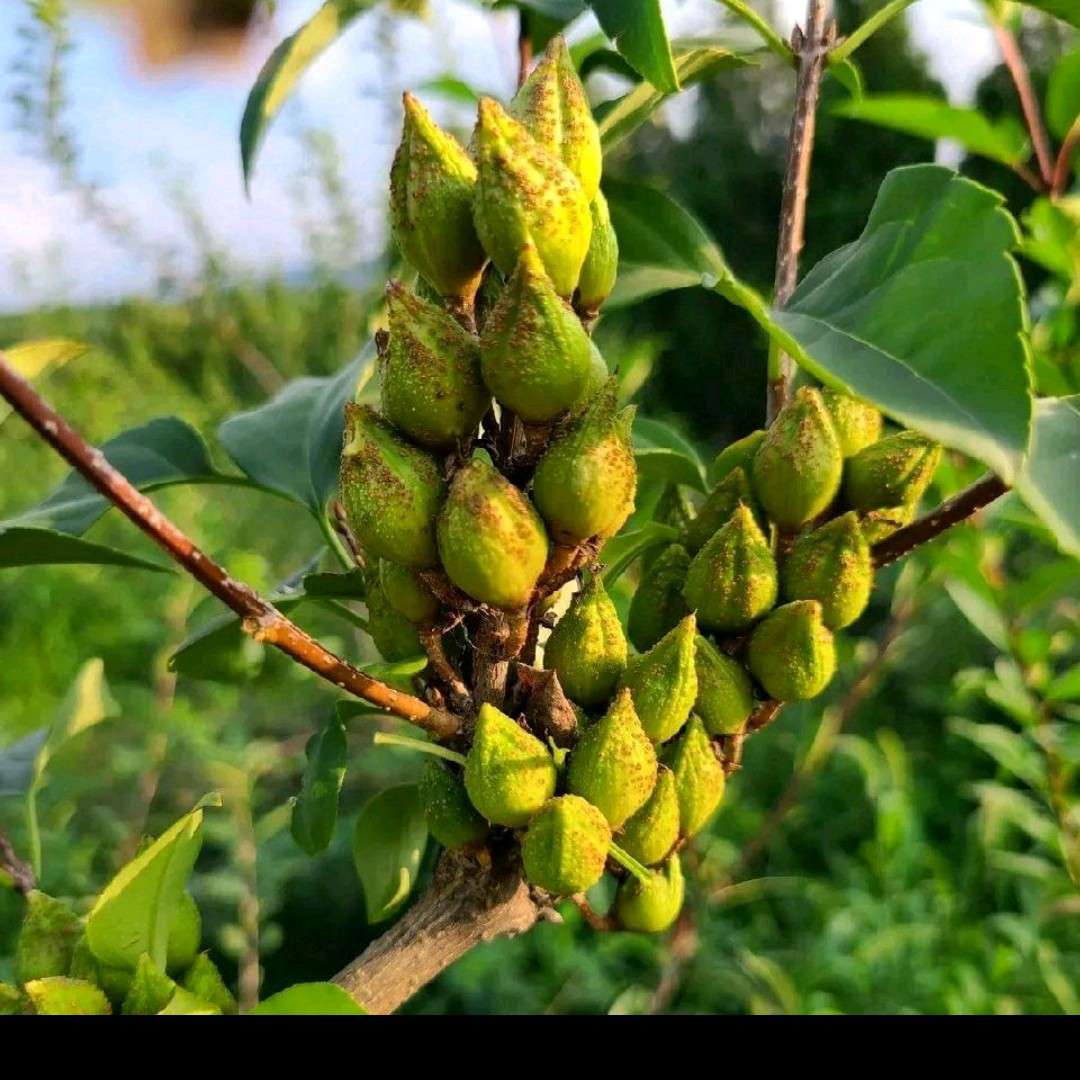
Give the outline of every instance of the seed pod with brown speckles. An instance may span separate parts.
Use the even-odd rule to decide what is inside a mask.
[[[681,594],[691,560],[685,548],[678,544],[673,544],[663,550],[645,572],[631,602],[627,621],[629,638],[638,652],[645,652],[652,647],[691,612]]]
[[[661,862],[671,851],[679,837],[679,806],[674,774],[667,766],[659,765],[656,783],[648,800],[625,824],[618,838],[618,844],[623,850],[646,866]]]
[[[698,692],[695,711],[702,719],[708,732],[713,735],[735,734],[742,731],[753,709],[753,689],[749,675],[738,661],[721,652],[700,634],[696,640],[696,667],[698,679]]]
[[[550,800],[532,820],[522,844],[522,857],[526,878],[532,884],[558,896],[580,893],[592,887],[603,875],[611,839],[610,828],[602,813],[586,800],[574,795],[565,795]]]
[[[718,808],[723,796],[726,780],[724,771],[714,751],[701,719],[693,715],[673,748],[669,763],[674,774],[680,810],[680,835],[686,838],[692,837],[706,825]]]
[[[592,235],[587,256],[581,272],[576,299],[577,306],[582,311],[589,314],[596,313],[613,290],[617,276],[619,251],[617,235],[612,224],[608,204],[602,192],[597,191],[590,205],[592,220]]]
[[[372,581],[364,599],[368,610],[368,625],[369,633],[379,653],[387,662],[394,663],[422,655],[423,650],[415,625],[391,605],[379,583]]]
[[[822,397],[840,442],[843,458],[850,458],[880,438],[883,425],[883,415],[873,406],[851,395],[828,388],[822,388]]]
[[[414,570],[384,559],[379,561],[379,583],[386,598],[393,608],[412,623],[420,624],[433,620],[439,611],[438,601]]]
[[[913,431],[904,431],[875,442],[850,459],[845,466],[844,495],[850,507],[863,513],[897,507],[915,507],[929,486],[941,457],[941,446]]]
[[[429,830],[438,842],[447,848],[454,849],[477,843],[483,839],[488,830],[487,823],[472,805],[467,794],[462,771],[439,761],[429,760],[419,789]]]
[[[821,604],[824,623],[830,629],[835,630],[853,623],[867,606],[873,583],[873,567],[870,549],[856,513],[848,512],[798,539],[784,561],[781,578],[784,595],[788,600],[816,600]]]
[[[684,898],[684,881],[678,854],[674,854],[660,871],[654,872],[647,883],[634,878],[628,878],[621,883],[616,899],[616,913],[623,928],[630,931],[645,933],[662,933],[673,925],[681,910]]]
[[[695,555],[730,518],[740,504],[745,505],[753,511],[756,507],[756,500],[746,471],[741,467],[735,467],[714,487],[700,508],[697,515],[684,530],[682,541],[690,554]]]
[[[655,743],[665,742],[678,732],[686,721],[696,699],[698,690],[695,657],[696,621],[694,615],[688,615],[650,650],[629,660],[620,686],[631,691],[636,710],[647,735]]]
[[[836,663],[834,639],[822,620],[822,607],[816,600],[794,601],[779,607],[755,628],[748,647],[748,661],[751,672],[771,697],[779,701],[793,701],[813,698],[824,690],[834,674]]]

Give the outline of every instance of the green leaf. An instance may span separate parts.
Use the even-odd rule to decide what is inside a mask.
[[[663,20],[659,0],[636,0],[632,4],[622,0],[589,0],[589,5],[593,10],[603,30],[612,40],[618,50],[633,67],[658,90],[668,93],[679,91],[679,82]]]
[[[89,351],[90,347],[82,343],[66,339],[42,339],[22,343],[2,349],[2,356],[18,373],[31,382],[44,378],[47,374],[73,360],[77,359]],[[0,425],[10,415],[12,408],[6,400],[0,400]]]
[[[111,1008],[105,994],[93,983],[61,976],[30,981],[24,988],[38,1015],[111,1015]]]
[[[412,784],[389,788],[377,794],[364,805],[356,822],[353,843],[354,862],[364,893],[368,923],[380,923],[393,915],[408,898],[415,884],[428,833],[418,785]]]
[[[705,491],[704,467],[693,445],[670,426],[660,421],[645,417],[637,417],[634,424],[633,439],[640,480],[645,484],[654,479],[669,483],[685,485],[700,491]]]
[[[1031,446],[1022,468],[1016,479],[1016,488],[1019,494],[1053,532],[1063,552],[1080,558],[1080,493],[1076,479],[1080,472],[1080,394],[1069,397],[1040,399],[1035,402]]]
[[[1080,29],[1080,9],[1075,0],[1018,0],[1020,2],[1054,16]]]
[[[464,104],[473,106],[479,101],[481,94],[470,85],[459,78],[452,75],[446,75],[429,80],[418,87],[418,92],[434,94]]]
[[[221,1010],[216,1005],[201,998],[182,987],[178,987],[168,1003],[157,1015],[221,1015]]]
[[[108,966],[135,969],[141,954],[146,953],[160,969],[165,968],[168,937],[173,917],[201,846],[203,810],[198,808],[178,821],[143,852],[121,869],[102,892],[87,919],[87,938],[90,949],[99,962]]]
[[[339,986],[331,983],[304,983],[295,985],[268,998],[251,1010],[247,1015],[365,1015],[367,1011]]]
[[[601,104],[595,112],[605,154],[640,127],[673,92],[657,90],[649,81],[644,81],[620,98]],[[724,47],[715,45],[681,46],[676,42],[674,62],[678,80],[683,89],[709,78],[723,70],[753,63],[747,58],[739,55]]]
[[[969,623],[993,644],[999,651],[1008,652],[1010,645],[1009,625],[1005,616],[993,602],[992,596],[988,596],[967,584],[951,578],[944,583],[945,590]]]
[[[232,1015],[237,1013],[237,1004],[231,992],[226,985],[219,971],[207,952],[199,954],[184,976],[182,987],[197,999],[209,1004],[224,1014]]]
[[[131,985],[123,1002],[122,1009],[123,1015],[156,1015],[168,1006],[177,990],[176,983],[144,953],[139,958]]]
[[[1054,679],[1046,690],[1046,699],[1053,702],[1064,701],[1080,701],[1080,663],[1076,663],[1068,671]]]
[[[344,726],[341,720],[335,715],[322,730],[311,737],[306,746],[307,765],[301,792],[292,809],[291,828],[292,834],[298,845],[308,854],[313,856],[326,849],[332,838],[338,815],[338,800],[347,767],[347,744]]]
[[[1045,764],[1041,752],[1023,735],[1001,725],[986,723],[977,723],[961,718],[953,718],[947,723],[951,732],[971,742],[988,755],[1011,774],[1038,790],[1045,790],[1047,781]]]
[[[1074,49],[1059,60],[1050,76],[1046,99],[1046,117],[1048,126],[1056,137],[1063,140],[1080,117],[1080,49]]]
[[[105,565],[172,573],[171,568],[106,546],[47,529],[20,527],[0,528],[0,568],[40,565]]]
[[[976,109],[951,106],[947,102],[928,96],[890,93],[864,96],[839,103],[833,110],[838,115],[933,140],[948,139],[958,142],[971,152],[1011,166],[1024,162],[1030,153],[1029,141],[1022,125],[1010,116],[994,122]]]
[[[375,0],[327,0],[313,17],[277,47],[263,67],[249,95],[242,120],[240,134],[241,158],[245,185],[249,186],[257,154],[269,127],[304,72],[337,38],[355,18],[372,5]]]
[[[599,553],[599,558],[606,566],[603,577],[605,586],[610,587],[635,560],[653,547],[669,544],[679,538],[679,531],[672,526],[653,521],[638,529],[620,534],[608,541]]]
[[[362,355],[332,377],[303,378],[290,383],[268,403],[254,410],[236,415],[223,423],[218,432],[222,444],[240,469],[254,482],[308,508],[317,518],[337,488],[344,427],[344,407],[370,375],[374,349],[371,343]]]
[[[865,84],[861,70],[855,62],[849,58],[830,63],[827,70],[846,91],[856,100],[864,98]]]
[[[1024,215],[1025,233],[1022,240],[1021,251],[1024,256],[1032,260],[1070,284],[1080,280],[1080,232],[1075,221],[1056,203],[1045,197],[1040,197],[1033,202]]]

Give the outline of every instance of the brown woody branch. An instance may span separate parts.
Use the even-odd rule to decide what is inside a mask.
[[[0,354],[0,393],[43,439],[59,453],[88,483],[119,509],[197,581],[241,618],[244,631],[257,640],[274,646],[330,683],[425,729],[440,739],[451,736],[459,729],[458,718],[372,678],[328,650],[251,589],[228,575],[136,488],[37,394]]]

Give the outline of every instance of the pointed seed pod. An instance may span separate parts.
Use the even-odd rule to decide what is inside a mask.
[[[580,893],[592,887],[603,874],[611,838],[610,828],[602,813],[586,800],[574,795],[564,795],[550,800],[532,820],[522,843],[522,856],[526,879],[532,884],[558,896]]]
[[[589,377],[584,391],[574,406],[575,410],[585,407],[603,391],[611,376],[607,363],[600,351],[590,337],[590,370]]]
[[[647,801],[656,782],[657,760],[655,751],[641,724],[629,692],[625,689],[620,692],[604,717],[586,729],[570,756],[567,778],[568,790],[586,799],[601,811],[613,829],[617,829]]]
[[[515,269],[486,321],[480,341],[483,380],[497,400],[529,422],[546,422],[571,408],[580,400],[593,378],[594,346],[571,307],[557,294],[533,244],[523,247]]]
[[[633,407],[617,411],[615,380],[611,379],[582,416],[567,432],[553,441],[535,471],[533,494],[538,509],[559,543],[576,544],[596,536],[606,538],[617,533],[633,510],[637,479],[637,470],[629,435],[634,413]]]
[[[663,743],[676,734],[685,723],[696,699],[698,690],[695,660],[696,621],[694,615],[688,615],[650,650],[629,660],[620,687],[630,690],[636,710],[646,734],[655,743]]]
[[[387,287],[390,340],[382,363],[381,394],[383,415],[417,443],[430,449],[449,450],[475,432],[491,401],[481,377],[479,343],[444,308],[422,299],[395,281]]]
[[[690,568],[690,556],[681,544],[672,544],[663,550],[652,565],[644,572],[630,605],[630,612],[626,625],[630,640],[639,653],[650,649],[666,634],[677,626],[691,612],[682,595],[682,588],[686,581],[686,573]]]
[[[473,206],[477,183],[477,170],[471,158],[453,137],[440,129],[417,99],[406,92],[404,99],[405,115],[402,138],[391,169],[391,230],[402,255],[441,295],[467,301],[475,294],[486,257],[476,233],[473,217]]]
[[[821,392],[824,403],[830,415],[841,446],[842,455],[846,460],[878,440],[881,436],[883,421],[882,414],[873,406],[851,395],[829,388],[823,388]]]
[[[661,765],[658,770],[656,783],[648,800],[625,824],[618,838],[618,843],[621,848],[644,865],[649,866],[661,862],[671,851],[678,839],[679,833],[679,805],[674,774],[667,766]]]
[[[412,623],[420,624],[432,621],[438,613],[440,603],[414,570],[382,558],[379,563],[379,584],[386,599],[393,609]]]
[[[176,906],[170,926],[167,944],[166,970],[171,973],[180,973],[190,967],[198,953],[202,932],[202,918],[196,902],[189,892],[185,891]]]
[[[576,299],[577,307],[586,314],[592,314],[598,311],[612,291],[617,278],[619,251],[617,235],[612,224],[608,204],[602,192],[598,191],[591,201],[592,232],[589,249],[581,271]]]
[[[693,715],[674,747],[670,760],[670,766],[674,774],[680,812],[680,835],[685,838],[692,837],[706,825],[718,808],[723,796],[726,780],[725,773],[714,751],[701,719]]]
[[[365,552],[372,557],[388,558],[405,565],[418,568],[434,567],[438,559],[435,541],[435,519],[445,493],[445,483],[435,458],[409,444],[368,406],[346,405],[346,433],[341,465],[342,498],[349,524]]]
[[[477,601],[508,610],[520,608],[528,601],[547,560],[548,542],[543,524],[528,498],[497,471],[484,456],[478,454],[455,474],[446,502],[438,518],[437,530],[439,555],[447,575],[456,586]]]
[[[753,459],[766,435],[765,429],[759,429],[729,445],[717,455],[707,470],[707,481],[713,485],[719,484],[734,468],[741,467],[749,477],[751,475]]]
[[[779,701],[810,700],[824,690],[834,674],[836,663],[834,639],[822,620],[822,606],[817,601],[803,600],[780,606],[756,627],[749,643],[748,661],[751,672],[771,697]]]
[[[557,34],[549,42],[542,57],[515,96],[510,107],[511,115],[521,122],[535,140],[563,162],[579,182],[587,198],[592,199],[598,192],[602,166],[602,151],[599,132],[583,86],[563,37]]]
[[[811,520],[827,508],[839,490],[843,467],[840,443],[819,391],[804,385],[781,410],[759,447],[752,466],[754,488],[759,501],[770,518],[782,529],[794,529]]]
[[[156,1015],[165,1008],[176,993],[177,986],[173,979],[160,970],[148,954],[142,953],[136,966],[131,986],[123,1002],[121,1011],[123,1015],[134,1015],[151,1016]]]
[[[496,101],[486,97],[480,101],[475,143],[478,166],[478,182],[473,218],[482,244],[504,277],[512,273],[522,249],[529,242],[535,245],[559,296],[569,298],[575,290],[588,250],[592,228],[588,200],[578,180],[559,158],[537,142],[520,123],[508,115]]]
[[[683,592],[684,599],[696,613],[703,628],[723,632],[737,632],[747,628],[774,606],[777,595],[777,567],[769,544],[748,507],[743,504],[736,509],[729,521],[718,530],[691,562]]]
[[[912,504],[867,511],[861,515],[861,525],[864,536],[871,548],[880,541],[890,536],[901,528],[914,522],[917,506]]]
[[[441,845],[449,849],[455,849],[478,843],[487,835],[488,826],[469,800],[462,771],[437,760],[428,760],[419,790],[429,831]]]
[[[182,984],[183,988],[196,997],[217,1008],[223,1015],[235,1015],[238,1011],[237,1001],[226,985],[219,971],[207,953],[203,952],[196,959],[185,975]]]
[[[368,614],[368,632],[381,657],[389,663],[395,663],[422,655],[424,651],[415,625],[392,606],[380,584],[372,581],[364,599]]]
[[[27,894],[27,907],[15,946],[14,968],[17,981],[21,984],[44,978],[67,976],[76,944],[82,933],[82,922],[66,904],[36,889]]]
[[[746,471],[738,465],[730,471],[712,490],[700,508],[697,515],[684,531],[682,542],[690,554],[694,555],[709,541],[719,528],[728,522],[738,506],[742,503],[753,512],[756,508],[756,500]]]
[[[478,812],[490,822],[511,827],[526,825],[555,792],[557,775],[555,765],[548,750],[540,740],[522,729],[509,717],[486,702],[481,707],[476,723],[473,743],[466,760],[465,785],[470,800]]]
[[[701,718],[710,735],[736,734],[742,731],[753,709],[753,688],[749,675],[739,662],[721,652],[700,634],[696,640],[696,667],[698,679],[698,692],[695,711]]]
[[[823,621],[829,629],[836,630],[853,623],[862,613],[868,603],[874,576],[871,552],[856,513],[848,512],[798,539],[784,561],[781,578],[784,595],[788,600],[816,600],[821,604]]]
[[[669,929],[677,919],[683,904],[685,886],[678,854],[674,854],[661,870],[654,872],[649,882],[645,884],[630,876],[620,884],[616,899],[616,913],[623,928],[629,931],[644,933],[661,933]]]
[[[851,508],[864,512],[899,507],[916,507],[929,485],[941,457],[941,446],[913,431],[903,431],[872,444],[850,459],[846,466],[844,481],[844,496]]]
[[[586,708],[595,708],[603,705],[611,699],[627,661],[628,647],[618,614],[599,577],[595,575],[578,595],[569,610],[555,627],[544,648],[545,667],[556,671],[563,689],[571,700]]]

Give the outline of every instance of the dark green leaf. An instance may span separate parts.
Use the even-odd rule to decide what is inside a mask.
[[[669,544],[679,538],[679,531],[672,526],[653,521],[638,529],[620,534],[607,542],[599,554],[600,561],[605,564],[604,579],[605,585],[610,587],[635,560],[653,547]]]
[[[635,0],[631,4],[624,0],[589,0],[589,5],[593,10],[602,28],[612,40],[618,50],[634,68],[658,90],[668,93],[679,91],[679,82],[663,20],[659,0]]]
[[[171,568],[121,551],[62,533],[41,528],[12,527],[0,529],[0,568],[35,565],[66,565],[75,564],[108,565],[170,573]]]
[[[379,792],[362,809],[356,823],[353,844],[354,863],[363,888],[368,922],[374,924],[389,918],[408,898],[415,884],[428,833],[422,802],[417,785],[402,785]]]
[[[281,1016],[286,1015],[365,1015],[366,1011],[340,987],[331,983],[306,983],[295,985],[268,998],[251,1010],[247,1015]]]
[[[1080,121],[1080,49],[1075,49],[1062,57],[1054,68],[1049,81],[1046,100],[1046,116],[1048,125],[1055,136],[1063,140],[1076,122]]]
[[[304,851],[313,856],[326,849],[332,838],[338,815],[338,800],[347,765],[347,745],[344,726],[336,715],[327,724],[325,728],[311,737],[306,748],[307,765],[300,794],[292,810],[291,829],[294,839]]]
[[[306,574],[302,579],[301,583],[304,593],[309,597],[322,597],[338,599],[353,598],[363,600],[366,591],[364,577],[358,569],[343,573],[325,572]]]

